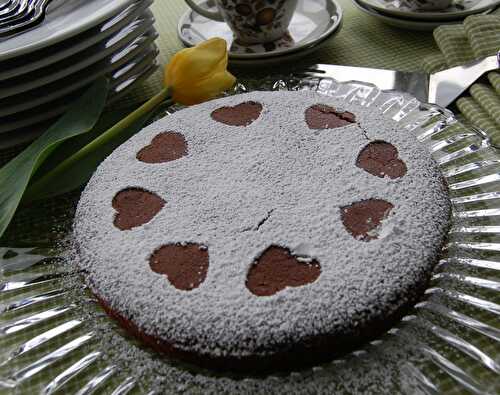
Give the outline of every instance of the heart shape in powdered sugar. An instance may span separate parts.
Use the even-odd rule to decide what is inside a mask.
[[[382,178],[386,176],[392,179],[400,178],[406,174],[407,170],[406,164],[399,158],[397,148],[389,143],[382,141],[375,141],[364,147],[357,158],[356,165],[371,174]]]
[[[185,244],[177,244],[165,245],[156,250],[150,258],[149,262],[152,270],[157,273],[164,274],[172,285],[179,290],[189,291],[200,286],[206,278],[209,266],[209,260],[208,249],[204,246],[193,243],[187,243]]]
[[[246,286],[255,296],[269,296],[277,293],[287,287],[299,287],[314,282],[319,276],[321,272],[320,264],[316,260],[310,259],[301,259],[296,256],[292,255],[288,249],[276,246],[269,246],[264,252],[252,265],[247,275]]]
[[[155,215],[159,213],[166,203],[162,198],[151,192],[138,188],[127,188],[117,193],[112,201],[112,206],[116,211],[116,215],[114,221],[114,226],[121,230],[129,230],[147,223],[152,220]]]
[[[153,139],[150,144],[144,147],[138,152],[136,156],[138,160],[147,163],[163,163],[175,160],[187,155],[188,152],[187,143],[183,135],[180,133],[170,131],[168,132],[163,132],[156,135]]]
[[[249,125],[259,118],[263,108],[261,104],[253,101],[250,101],[242,103],[235,106],[227,106],[221,107],[213,111],[211,114],[212,119],[224,124],[232,126],[247,126]]]
[[[387,217],[394,206],[390,203],[381,199],[369,199],[367,200],[363,200],[341,208],[341,218],[344,225],[354,238],[364,241],[369,241],[378,238],[378,234],[374,231],[380,226],[382,221]]]
[[[305,112],[305,116],[306,122],[310,129],[330,129],[345,126],[355,122],[355,115],[346,111],[338,111],[333,107],[322,104],[317,104],[308,108]]]

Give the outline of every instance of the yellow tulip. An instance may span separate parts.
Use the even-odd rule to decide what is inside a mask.
[[[164,80],[165,85],[169,90],[174,101],[182,104],[189,105],[200,103],[215,97],[222,92],[232,87],[236,80],[234,76],[227,71],[228,58],[226,41],[220,38],[213,38],[199,44],[194,47],[185,49],[176,53],[165,69]]]

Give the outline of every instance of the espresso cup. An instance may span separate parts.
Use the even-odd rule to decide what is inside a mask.
[[[297,6],[298,0],[213,0],[217,7],[217,11],[210,11],[198,5],[192,0],[185,0],[188,5],[196,12],[210,19],[227,23],[231,29],[237,41],[242,44],[251,44],[264,43],[274,41],[282,37],[287,31],[291,20]]]

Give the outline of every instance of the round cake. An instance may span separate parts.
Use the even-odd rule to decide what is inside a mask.
[[[141,340],[175,358],[207,368],[257,372],[292,369],[318,364],[362,345],[392,327],[423,292],[443,245],[448,226],[450,205],[443,179],[425,147],[380,111],[306,91],[302,92],[257,92],[227,97],[184,109],[153,123],[115,150],[97,169],[80,199],[74,223],[74,237],[81,267],[92,290],[107,312]]]

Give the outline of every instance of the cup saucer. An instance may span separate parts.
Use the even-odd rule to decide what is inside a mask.
[[[404,0],[359,0],[360,3],[390,17],[403,18],[425,21],[436,21],[441,22],[462,19],[469,15],[481,13],[497,6],[500,4],[500,0],[453,0],[449,7],[443,10],[435,11],[415,10]]]
[[[244,45],[234,40],[232,32],[226,23],[217,22],[206,18],[191,10],[187,11],[180,19],[178,25],[178,35],[181,41],[187,46],[193,46],[207,39],[214,37],[221,37],[228,41],[230,62],[239,63],[248,60],[261,60],[303,51],[309,53],[311,49],[324,41],[341,27],[342,17],[342,11],[340,5],[334,0],[299,0],[296,11],[289,26],[289,33],[279,40],[270,43],[249,45]],[[216,9],[212,0],[203,0],[199,6],[214,10]]]
[[[462,23],[462,20],[442,21],[434,21],[436,20],[426,21],[416,20],[392,16],[384,14],[366,5],[360,0],[352,0],[353,5],[362,12],[380,20],[382,22],[391,26],[408,30],[421,31],[432,31],[439,26],[444,25],[450,25]]]

